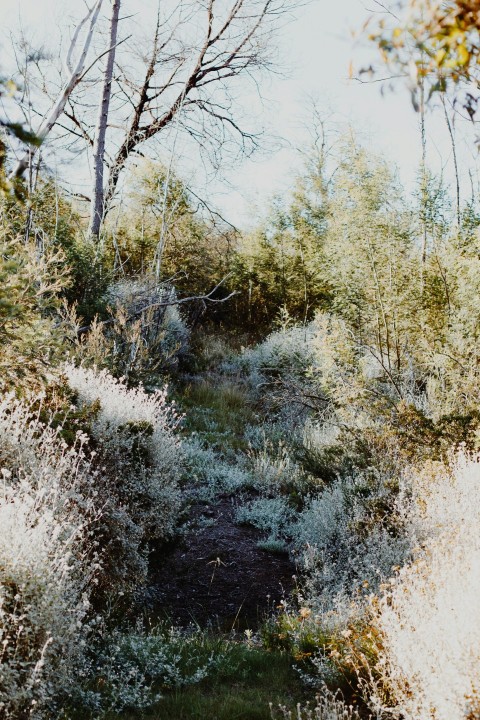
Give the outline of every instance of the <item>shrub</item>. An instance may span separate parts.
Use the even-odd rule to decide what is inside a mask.
[[[22,241],[9,238],[0,226],[0,390],[4,391],[16,387],[38,387],[45,378],[46,371],[61,346],[60,335],[53,322],[52,318],[56,303],[56,295],[67,283],[63,253],[49,251],[39,256],[38,250],[33,243],[26,244]],[[0,224],[2,218],[0,207]]]
[[[148,395],[142,388],[128,389],[124,381],[115,379],[105,370],[99,372],[70,365],[64,369],[70,385],[77,394],[79,406],[97,408],[91,430],[98,454],[97,461],[100,471],[98,483],[98,501],[104,508],[98,531],[104,554],[103,582],[109,592],[134,590],[145,581],[147,568],[146,557],[150,543],[167,539],[173,533],[180,507],[179,480],[183,462],[180,441],[175,432],[181,419],[173,406],[167,402],[166,388]]]
[[[186,351],[189,334],[176,303],[176,294],[174,288],[170,286],[159,285],[156,281],[147,277],[137,279],[125,280],[111,286],[106,295],[106,301],[114,309],[112,325],[106,328],[106,336],[111,346],[111,363],[114,374],[138,379],[151,377],[155,373],[162,373],[175,366],[180,355]]]
[[[107,266],[107,261],[103,247],[86,237],[81,216],[66,194],[62,192],[54,179],[40,171],[34,187],[28,188],[28,202],[19,202],[12,198],[5,198],[0,206],[0,220],[3,219],[8,233],[21,239],[22,244],[26,234],[30,236],[36,259],[55,254],[62,258],[62,265],[68,268],[69,283],[61,288],[60,295],[71,304],[77,305],[79,313],[87,323],[98,313],[104,311],[105,305],[102,299],[113,273]]]
[[[376,671],[382,671],[385,682],[392,688],[398,708],[404,717],[413,720],[477,718],[480,714],[480,674],[479,670],[480,624],[479,602],[480,592],[480,548],[478,530],[480,523],[480,459],[460,453],[454,460],[450,470],[437,465],[414,477],[412,483],[412,501],[404,504],[405,513],[411,518],[410,527],[413,536],[420,544],[413,563],[404,567],[380,599],[376,620],[383,646]]]
[[[367,588],[369,592],[378,587],[381,582],[390,576],[393,567],[402,563],[409,551],[410,541],[401,531],[401,521],[391,517],[391,511],[388,507],[382,510],[385,489],[380,476],[375,483],[359,474],[355,479],[347,478],[338,480],[322,492],[319,497],[311,499],[291,529],[296,550],[300,556],[307,575],[306,584],[310,602],[319,609],[328,610],[335,606],[337,597],[356,598]]]
[[[83,624],[89,608],[88,598],[97,565],[91,526],[94,516],[93,498],[95,477],[84,449],[84,439],[80,435],[70,449],[59,440],[58,432],[41,424],[37,416],[32,415],[28,407],[9,396],[0,402],[0,465],[2,476],[0,495],[0,716],[17,720],[28,717],[43,717],[47,707],[51,710],[59,697],[70,692],[73,676],[81,661],[87,629]]]
[[[101,321],[97,318],[92,319],[87,332],[77,333],[84,322],[76,316],[76,307],[69,308],[67,322],[75,339],[75,357],[84,365],[107,368],[115,377],[126,377],[131,382],[148,382],[154,384],[161,375],[175,368],[179,360],[186,352],[189,340],[189,332],[176,304],[176,294],[173,287],[162,285],[147,277],[113,283],[104,295],[102,301],[107,310],[107,318]]]
[[[212,670],[221,665],[226,655],[225,650],[215,653],[206,635],[197,630],[191,631],[160,627],[147,632],[141,626],[126,632],[115,630],[101,638],[90,648],[87,681],[84,687],[78,687],[76,702],[93,711],[96,718],[110,712],[121,712],[127,709],[140,710],[148,708],[159,701],[164,690],[183,687],[201,682]]]
[[[278,497],[276,498],[258,498],[239,508],[236,513],[236,520],[240,523],[250,524],[254,527],[267,533],[267,538],[261,543],[264,549],[274,548],[286,550],[285,540],[289,537],[290,526],[292,522],[294,514],[292,509],[284,498]]]
[[[192,356],[191,360],[192,370],[196,372],[202,372],[215,371],[219,368],[225,367],[227,370],[234,361],[234,351],[232,345],[232,337],[226,339],[222,334],[204,333],[206,334],[196,332],[192,340]]]
[[[245,367],[276,376],[282,370],[292,370],[302,375],[314,359],[314,352],[310,344],[315,332],[315,326],[311,323],[303,327],[298,325],[283,328],[270,334],[265,340],[254,348],[245,351],[240,359]]]
[[[334,415],[324,415],[319,418],[309,418],[298,437],[295,446],[295,458],[305,472],[316,480],[317,490],[321,489],[323,485],[333,482],[345,469],[348,444],[347,438],[343,437]]]
[[[264,495],[274,497],[280,494],[288,494],[298,492],[306,485],[306,479],[301,469],[294,461],[289,450],[281,439],[276,446],[265,439],[263,449],[250,451],[250,458],[255,485]]]
[[[253,487],[254,482],[253,477],[243,465],[241,456],[236,457],[234,464],[226,461],[209,447],[205,448],[196,437],[190,437],[184,444],[185,462],[188,493],[192,499],[210,502],[216,497],[223,494],[231,494],[243,488]]]
[[[256,398],[269,412],[277,413],[286,419],[295,419],[296,425],[304,418],[305,410],[324,406],[323,398],[317,398],[314,391],[310,392],[311,386],[308,376],[314,361],[314,350],[311,343],[315,332],[315,325],[311,323],[305,326],[286,326],[272,333],[261,343],[255,347],[244,351],[237,359],[226,366],[231,370],[240,371],[246,375],[247,382]]]

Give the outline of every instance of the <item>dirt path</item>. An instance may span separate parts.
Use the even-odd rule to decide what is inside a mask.
[[[175,623],[184,626],[193,622],[203,626],[210,624],[222,630],[255,628],[265,617],[292,588],[294,583],[295,567],[286,555],[274,554],[259,549],[256,544],[263,535],[255,529],[236,525],[234,521],[235,510],[233,497],[222,497],[210,506],[199,506],[192,508],[193,529],[186,535],[182,542],[161,559],[152,572],[149,596],[152,609],[155,613],[168,615]]]

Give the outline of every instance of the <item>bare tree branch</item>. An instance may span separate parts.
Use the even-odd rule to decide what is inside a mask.
[[[69,98],[82,77],[86,59],[93,35],[94,30],[103,1],[97,0],[96,4],[92,7],[77,27],[72,39],[66,58],[66,65],[70,71],[70,75],[52,109],[44,119],[36,133],[38,140],[43,142],[62,114]],[[20,159],[10,175],[9,179],[19,178],[29,166],[38,147],[31,146],[28,152]],[[81,28],[90,21],[84,44],[75,68],[71,66],[72,58],[78,39]]]
[[[221,87],[225,97],[228,97],[228,82],[254,68],[268,67],[268,39],[272,28],[267,24],[286,10],[287,4],[284,0],[234,0],[227,11],[219,0],[208,0],[203,9],[204,36],[196,47],[196,58],[185,76],[187,58],[195,48],[185,48],[183,54],[177,41],[177,50],[172,51],[176,35],[175,30],[168,32],[167,40],[161,45],[159,41],[161,26],[158,18],[151,52],[143,81],[137,90],[137,100],[127,130],[111,165],[105,203],[107,211],[129,157],[139,145],[146,143],[169,126],[177,115],[182,114],[182,129],[204,147],[206,140],[213,145],[216,139],[218,146],[233,132],[239,141],[242,152],[256,146],[255,135],[245,130],[235,118],[233,104],[223,106],[212,102],[213,84]],[[177,87],[177,92],[166,107],[156,103],[166,93],[170,94]],[[210,134],[201,120],[202,115],[211,117],[216,131]],[[171,67],[165,81],[160,83],[154,79],[167,67]],[[125,77],[118,77],[119,86],[125,85]],[[217,8],[220,22],[215,30]],[[185,78],[180,82],[181,73]],[[196,22],[199,28],[200,17]]]
[[[232,276],[229,272],[209,293],[202,295],[190,296],[185,298],[175,299],[172,298],[168,300],[152,303],[136,311],[126,318],[127,323],[140,316],[149,310],[157,308],[183,304],[195,301],[201,301],[215,303],[224,303],[239,293],[237,291],[233,291],[223,298],[214,298],[213,296],[218,289]],[[77,333],[78,338],[90,330],[91,325],[87,325],[78,328]],[[115,323],[113,318],[98,323],[101,325],[109,325]]]

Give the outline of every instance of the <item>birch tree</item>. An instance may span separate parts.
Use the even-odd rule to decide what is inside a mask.
[[[275,68],[275,59],[272,51],[274,35],[280,21],[294,5],[295,0],[209,0],[196,3],[166,1],[159,4],[153,28],[149,38],[134,37],[115,54],[111,84],[107,72],[104,78],[104,93],[101,115],[105,124],[105,90],[110,82],[111,93],[107,124],[109,128],[104,165],[104,184],[100,189],[100,172],[95,172],[92,216],[97,224],[90,223],[93,234],[97,232],[99,220],[108,213],[124,172],[133,156],[156,156],[154,141],[164,136],[166,130],[176,123],[176,132],[196,143],[204,157],[216,167],[220,165],[225,151],[249,154],[258,147],[261,134],[250,126],[251,112],[244,112],[236,92],[243,78],[257,82],[259,73]],[[71,97],[67,116],[71,129],[93,146],[92,125],[85,111],[86,99]],[[96,149],[101,137],[97,128],[94,153],[96,168],[101,166],[101,149]],[[160,140],[164,149],[169,142]],[[98,200],[103,192],[103,206]]]
[[[106,135],[112,87],[113,75],[121,0],[112,0],[112,5],[110,25],[109,48],[103,83],[103,88],[93,150],[93,181],[89,235],[98,238],[104,213],[104,168]]]
[[[97,0],[77,26],[74,33],[66,56],[65,63],[68,74],[67,78],[54,104],[44,117],[38,129],[34,131],[37,141],[37,145],[30,145],[28,150],[16,164],[8,179],[20,178],[30,164],[40,145],[46,138],[61,116],[74,90],[84,77],[86,61],[97,21],[104,0]],[[88,28],[77,61],[74,63],[74,57],[79,41],[79,37],[84,26]]]

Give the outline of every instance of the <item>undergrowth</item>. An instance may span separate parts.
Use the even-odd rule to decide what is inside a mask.
[[[270,720],[269,702],[291,705],[306,698],[302,683],[285,653],[263,649],[256,637],[249,633],[244,637],[223,636],[195,629],[180,631],[164,628],[147,635],[131,633],[125,636],[113,635],[109,641],[114,652],[104,651],[104,665],[97,662],[96,674],[91,684],[98,697],[98,705],[106,708],[100,715],[106,720],[148,717],[164,720],[198,720],[209,717],[224,720],[234,718]],[[72,720],[98,717],[98,709],[94,712],[78,711],[73,713]],[[115,673],[115,664],[123,667],[121,674]],[[123,678],[124,687],[119,687],[117,679]],[[138,680],[143,677],[143,686]]]
[[[185,430],[193,434],[213,448],[224,452],[228,450],[243,451],[247,449],[247,443],[244,437],[244,429],[247,424],[255,422],[257,418],[243,388],[225,378],[216,377],[210,381],[203,378],[189,383],[180,391],[181,404],[186,414],[185,425]]]

